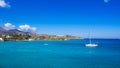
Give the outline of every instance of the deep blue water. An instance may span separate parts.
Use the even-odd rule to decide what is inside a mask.
[[[98,43],[99,46],[97,47],[89,48],[91,47],[86,47],[85,44],[89,41],[87,40],[77,40],[59,41],[33,41],[29,42],[25,41],[11,42],[0,42],[0,68],[120,68],[120,40],[111,39],[95,39],[97,40],[92,40],[93,42]],[[47,44],[49,45],[46,45]]]

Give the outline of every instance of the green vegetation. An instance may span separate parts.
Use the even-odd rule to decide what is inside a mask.
[[[33,39],[34,40],[62,40],[75,39],[82,39],[80,37],[67,35],[65,36],[58,36],[54,35],[42,36],[36,36],[26,35],[18,34],[20,35],[16,34],[12,34],[14,35],[0,35],[0,37],[4,39],[4,41],[12,41],[25,40]]]
[[[0,36],[0,37],[4,39],[4,41],[12,41],[23,40],[27,40],[33,36],[28,35],[24,35],[20,34],[21,35],[14,34],[12,35],[4,35]]]
[[[80,39],[80,37],[74,36],[66,36],[68,35],[64,36],[60,36],[52,35],[54,36],[51,35],[49,36],[39,36],[35,37],[35,40],[61,40],[74,39]]]

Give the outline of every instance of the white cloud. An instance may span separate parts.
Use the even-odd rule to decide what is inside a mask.
[[[33,31],[36,31],[37,28],[35,27],[31,27],[32,32]]]
[[[26,25],[20,25],[19,28],[20,31],[36,31],[37,28],[35,27],[31,27],[30,25],[24,24]]]
[[[5,28],[8,29],[15,29],[15,25],[12,25],[11,23],[8,23],[4,24]]]
[[[24,31],[28,31],[30,28],[30,26],[25,24],[26,25],[21,25],[19,26],[19,30]]]
[[[107,3],[111,0],[104,0],[105,3]]]
[[[5,7],[10,7],[10,5],[9,4],[4,1],[6,0],[0,0],[0,7],[4,8]]]

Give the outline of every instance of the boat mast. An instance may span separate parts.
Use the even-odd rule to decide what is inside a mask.
[[[89,35],[89,42],[91,45],[91,32]]]

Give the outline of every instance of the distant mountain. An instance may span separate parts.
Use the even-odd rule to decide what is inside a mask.
[[[36,35],[36,33],[30,32],[25,32],[15,29],[7,30],[1,27],[0,28],[0,35],[4,34],[5,35],[11,35],[15,34],[20,35],[20,34],[25,35],[32,35],[32,36]]]
[[[0,28],[0,34],[7,34],[7,30],[6,30],[1,27]]]
[[[1,27],[0,26],[0,31],[7,31]]]
[[[27,33],[20,31],[16,29],[10,29],[12,30],[8,30],[7,33],[10,34],[19,34],[17,35],[22,34],[23,35]]]

